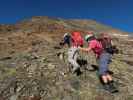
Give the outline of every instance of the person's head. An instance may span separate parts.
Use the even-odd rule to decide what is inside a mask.
[[[69,33],[65,33],[63,37],[69,36]]]
[[[103,32],[101,33],[100,33],[102,38],[110,38],[109,34],[108,34],[104,32]]]
[[[88,42],[95,38],[94,35],[95,34],[87,34],[85,37],[85,41]]]

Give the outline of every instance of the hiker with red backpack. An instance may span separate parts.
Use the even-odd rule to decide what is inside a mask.
[[[71,46],[68,51],[68,62],[72,65],[73,69],[72,67],[72,72],[77,74],[78,75],[82,74],[81,73],[80,66],[77,61],[78,55],[79,55],[79,51],[78,47],[82,47],[83,45],[83,39],[80,32],[74,31],[76,32],[72,32],[71,35]]]
[[[68,52],[67,56],[68,54],[68,59],[67,59],[69,64],[71,65],[68,67],[72,67],[69,69],[72,69],[72,73],[76,73],[77,75],[77,76],[81,74],[80,65],[77,61],[78,61],[79,53],[79,49],[78,48],[79,46],[83,46],[83,39],[80,32],[76,31],[72,32],[71,34],[67,33],[64,34],[63,39],[60,43],[60,46],[63,47],[64,45],[68,45]]]
[[[87,52],[93,51],[96,56],[96,60],[97,59],[99,63],[98,62],[99,66],[99,71],[98,69],[99,73],[99,78],[102,80],[104,88],[105,89],[113,93],[114,92],[118,91],[115,86],[114,86],[112,77],[108,72],[109,69],[108,68],[109,61],[111,60],[111,56],[110,53],[107,52],[104,48],[102,42],[97,39],[96,38],[94,34],[94,33],[91,32],[85,36],[85,39],[88,43],[88,48],[83,48],[79,47],[80,50]]]

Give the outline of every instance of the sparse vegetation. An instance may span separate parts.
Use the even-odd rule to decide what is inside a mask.
[[[4,25],[0,26],[0,100],[132,100],[133,96],[133,76],[132,74],[133,68],[132,64],[133,60],[132,43],[128,42],[129,39],[127,38],[123,40],[119,37],[113,37],[121,52],[113,57],[113,61],[110,67],[111,71],[114,71],[113,77],[118,87],[120,92],[116,94],[111,94],[103,90],[97,76],[97,71],[90,70],[90,71],[86,70],[82,67],[83,74],[78,77],[72,74],[68,69],[68,65],[66,59],[60,60],[56,53],[62,52],[66,54],[68,50],[62,49],[56,49],[53,47],[57,46],[62,37],[65,32],[70,32],[74,30],[78,30],[83,33],[90,30],[93,31],[98,32],[102,31],[109,32],[115,31],[113,29],[107,26],[102,25],[90,20],[83,20],[85,21],[79,20],[70,20],[68,21],[63,19],[59,19],[39,16],[40,17],[33,17],[32,19],[26,20],[16,24],[17,25],[12,25],[8,27]],[[82,56],[91,64],[96,64],[96,62],[93,55],[88,56],[83,53]],[[122,34],[124,33],[118,31]],[[91,66],[88,67],[91,68]]]

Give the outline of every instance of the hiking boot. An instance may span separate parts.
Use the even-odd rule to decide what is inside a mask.
[[[119,92],[117,88],[115,86],[113,82],[110,82],[109,85],[111,91],[110,92],[112,93]]]
[[[75,72],[77,76],[81,75],[82,73],[79,67],[78,69],[77,69],[72,72],[74,74]]]
[[[77,76],[80,76],[82,73],[80,69],[81,68],[79,68],[76,73]]]
[[[104,87],[105,90],[110,92],[111,93],[115,93],[119,91],[117,89],[113,87],[108,84],[105,84]]]
[[[105,90],[109,91],[110,90],[110,86],[108,84],[104,84],[103,87]]]

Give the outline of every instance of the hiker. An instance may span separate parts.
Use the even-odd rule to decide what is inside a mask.
[[[72,65],[73,69],[72,67],[72,72],[77,74],[78,75],[82,74],[81,73],[80,66],[77,62],[77,60],[79,53],[78,47],[82,47],[83,45],[83,39],[81,35],[81,33],[76,31],[77,32],[72,32],[71,35],[71,46],[68,51],[68,62]]]
[[[108,72],[108,63],[111,57],[110,58],[110,54],[105,51],[103,47],[101,42],[97,40],[94,34],[92,32],[91,34],[87,34],[85,37],[85,41],[87,41],[89,46],[87,47],[89,48],[83,48],[79,47],[80,50],[87,52],[93,51],[96,56],[96,60],[97,59],[99,63],[98,62],[99,66],[99,78],[102,80],[104,88],[107,90],[112,91],[110,92],[114,92],[114,91],[116,88],[113,83],[113,81],[112,77]]]
[[[69,33],[65,33],[63,37],[63,39],[60,43],[61,46],[67,45],[69,48],[71,44],[70,45],[71,39],[71,37]]]
[[[111,59],[114,54],[116,53],[117,54],[119,50],[118,50],[114,44],[113,45],[112,38],[108,35],[110,34],[104,33],[100,33],[98,34],[100,35],[95,38],[100,42],[101,42],[104,52],[108,53],[110,56],[110,60],[109,58],[108,63],[109,64],[113,61]],[[111,71],[108,72],[113,73]]]

